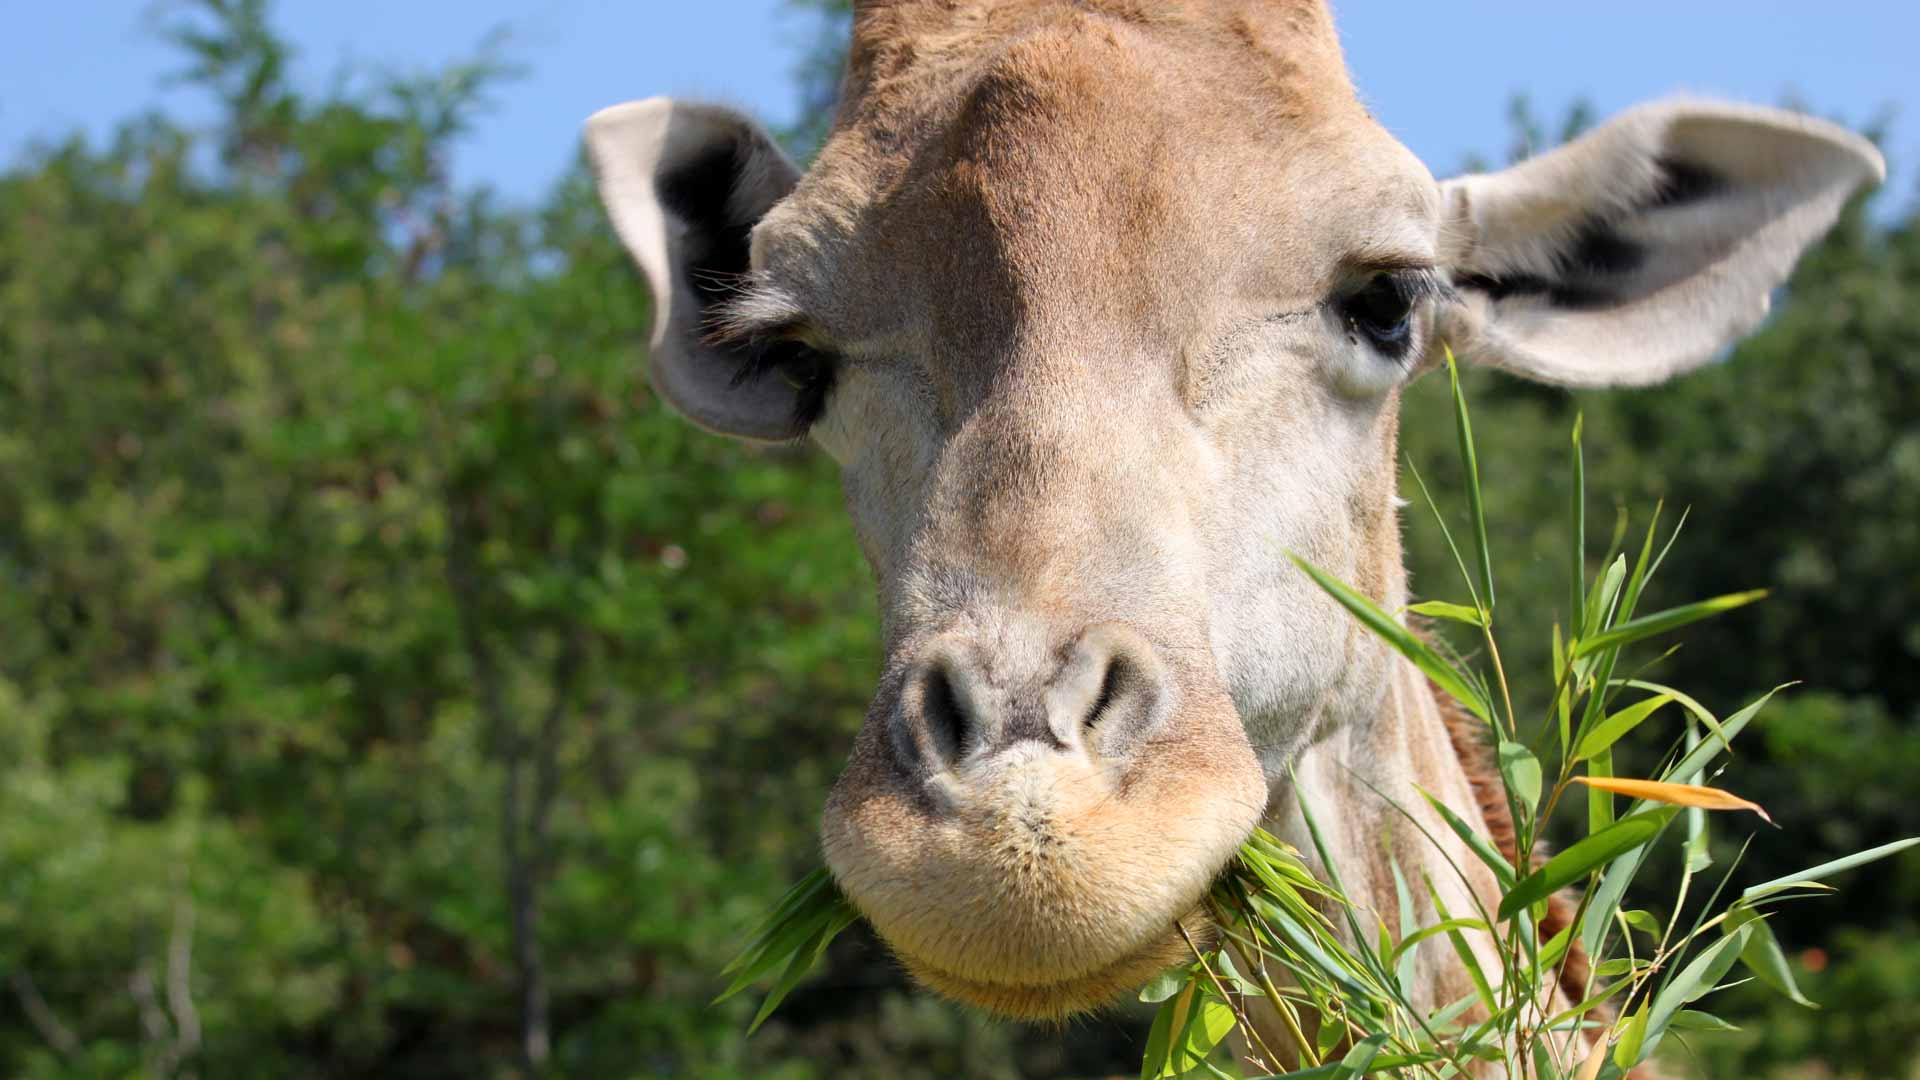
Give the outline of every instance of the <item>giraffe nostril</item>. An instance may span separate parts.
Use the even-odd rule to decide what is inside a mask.
[[[978,736],[977,728],[969,720],[965,709],[955,691],[951,675],[945,663],[933,663],[926,668],[920,682],[919,710],[923,727],[934,756],[939,764],[950,765],[964,757],[971,749]]]
[[[1113,705],[1121,692],[1127,677],[1126,664],[1123,659],[1116,657],[1109,660],[1099,690],[1082,723],[1083,728],[1088,731],[1095,729]]]

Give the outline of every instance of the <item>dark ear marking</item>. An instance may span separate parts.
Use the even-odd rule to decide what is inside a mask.
[[[1687,205],[1715,195],[1726,187],[1726,180],[1710,169],[1669,157],[1661,157],[1656,163],[1661,176],[1651,196],[1642,204],[1642,209],[1656,209]]]
[[[1630,273],[1640,268],[1646,261],[1647,253],[1643,246],[1626,238],[1606,222],[1597,217],[1589,217],[1579,230],[1570,249],[1557,258],[1555,268],[1561,280],[1569,280]]]
[[[1518,296],[1542,296],[1555,306],[1575,310],[1591,310],[1613,306],[1619,299],[1612,293],[1586,285],[1557,282],[1541,275],[1526,273],[1501,275],[1471,274],[1458,278],[1454,283],[1456,289],[1478,291],[1496,302]]]
[[[1620,303],[1617,292],[1602,285],[1603,280],[1632,274],[1647,264],[1647,247],[1623,235],[1612,222],[1598,216],[1589,216],[1574,234],[1569,246],[1554,258],[1551,274],[1520,272],[1505,274],[1470,274],[1455,280],[1456,287],[1481,291],[1496,301],[1518,296],[1537,296],[1560,308],[1591,311]],[[1683,206],[1712,197],[1726,188],[1726,181],[1711,169],[1665,156],[1656,162],[1659,177],[1648,196],[1635,204],[1630,214]]]
[[[684,262],[687,283],[704,312],[738,293],[749,268],[752,220],[736,220],[733,204],[736,184],[747,164],[742,146],[736,141],[727,141],[659,176],[657,183],[661,205],[688,225]]]
[[[656,182],[662,206],[688,225],[684,240],[684,275],[701,311],[701,323],[718,331],[707,335],[706,343],[735,364],[729,385],[735,389],[767,377],[780,377],[796,390],[791,421],[791,437],[802,437],[823,414],[835,375],[832,358],[793,339],[774,334],[731,338],[722,326],[725,305],[745,291],[750,268],[751,218],[741,219],[734,205],[736,186],[748,165],[746,148],[737,141],[727,141],[661,175]]]

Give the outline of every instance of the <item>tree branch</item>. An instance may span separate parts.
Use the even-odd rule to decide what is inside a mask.
[[[30,1023],[62,1060],[72,1057],[80,1048],[80,1041],[73,1031],[62,1022],[38,991],[37,986],[26,970],[15,970],[9,974],[9,983]]]
[[[175,900],[173,921],[169,941],[167,981],[168,1006],[176,1028],[173,1056],[174,1061],[184,1060],[198,1049],[201,1039],[200,1023],[191,993],[191,971],[192,945],[195,911],[190,897],[184,890]]]

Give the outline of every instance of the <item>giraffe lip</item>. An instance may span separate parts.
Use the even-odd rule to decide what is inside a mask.
[[[956,975],[899,950],[895,953],[917,980],[939,994],[1014,1020],[1057,1021],[1107,1005],[1135,989],[1160,972],[1186,959],[1191,953],[1190,941],[1204,950],[1214,937],[1212,922],[1197,908],[1161,933],[1104,965],[1060,979],[985,979]]]

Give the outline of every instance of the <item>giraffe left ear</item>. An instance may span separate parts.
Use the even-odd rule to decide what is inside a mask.
[[[1462,357],[1549,383],[1578,386],[1651,384],[1701,365],[1757,325],[1803,250],[1827,232],[1852,194],[1885,178],[1885,161],[1869,140],[1836,125],[1781,110],[1681,99],[1637,108],[1560,148],[1498,173],[1461,177],[1441,185],[1446,207],[1442,250],[1456,296],[1438,310],[1438,337]]]

